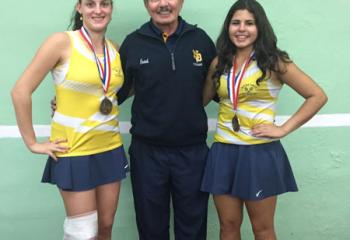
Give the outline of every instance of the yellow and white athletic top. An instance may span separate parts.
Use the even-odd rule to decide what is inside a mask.
[[[214,141],[223,143],[245,145],[267,143],[274,140],[267,138],[256,137],[251,134],[251,128],[257,124],[270,124],[274,123],[276,110],[276,104],[279,93],[282,87],[282,83],[277,80],[273,80],[267,77],[257,85],[256,80],[262,75],[262,71],[258,67],[256,60],[252,60],[249,65],[244,75],[241,83],[238,97],[237,114],[240,125],[240,130],[236,133],[232,127],[232,120],[234,116],[233,105],[228,94],[228,85],[227,74],[223,74],[220,78],[220,84],[217,92],[220,99],[217,127],[214,137]]]
[[[57,109],[52,120],[50,141],[58,139],[67,139],[67,144],[70,149],[68,153],[64,154],[56,154],[61,157],[68,156],[80,156],[100,153],[114,149],[122,145],[122,141],[119,131],[119,122],[117,117],[119,113],[118,104],[116,97],[116,93],[122,85],[124,80],[119,54],[110,41],[106,41],[110,56],[112,73],[109,87],[106,96],[113,102],[113,109],[109,115],[104,115],[99,112],[99,106],[104,97],[103,87],[93,53],[81,37],[79,31],[67,31],[71,42],[71,55],[67,62],[54,68],[52,74],[56,93]],[[98,56],[103,63],[103,54]]]

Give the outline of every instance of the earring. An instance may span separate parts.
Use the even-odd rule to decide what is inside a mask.
[[[82,21],[83,20],[83,16],[81,14],[80,16],[80,20]]]

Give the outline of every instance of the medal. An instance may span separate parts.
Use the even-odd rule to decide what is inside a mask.
[[[239,121],[237,116],[236,113],[232,120],[232,127],[235,132],[238,132],[240,129]]]
[[[93,44],[88,32],[85,28],[84,26],[80,29],[80,33],[82,37],[88,45],[93,53],[95,58],[96,65],[99,73],[100,78],[102,82],[103,91],[105,96],[101,103],[99,108],[100,112],[104,115],[106,115],[110,114],[113,108],[113,105],[111,100],[106,97],[106,94],[108,91],[109,86],[111,78],[111,66],[109,52],[106,41],[104,41],[104,64],[102,65],[95,52]]]
[[[105,97],[100,104],[100,109],[99,107],[100,112],[104,115],[107,115],[111,113],[113,105],[111,101],[106,97]]]
[[[233,131],[237,132],[240,130],[240,126],[239,119],[237,114],[238,98],[239,94],[240,86],[241,83],[245,73],[254,54],[254,50],[250,55],[249,57],[243,64],[240,71],[238,73],[236,77],[237,65],[236,57],[234,55],[232,69],[228,74],[227,80],[228,82],[228,94],[230,99],[233,106],[234,116],[232,120],[232,127]]]

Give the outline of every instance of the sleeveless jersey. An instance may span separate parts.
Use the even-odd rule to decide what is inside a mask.
[[[119,54],[111,43],[107,40],[107,46],[110,54],[111,66],[111,78],[109,87],[106,96],[112,101],[113,105],[112,112],[108,115],[104,115],[99,112],[99,106],[105,95],[93,52],[89,48],[81,37],[79,31],[68,31],[67,33],[71,42],[71,55],[67,62],[55,67],[52,71],[52,75],[55,87],[56,95],[57,109],[52,119],[50,140],[53,141],[57,139],[67,139],[67,145],[70,149],[68,153],[63,154],[57,153],[58,157],[71,156],[79,156],[100,153],[114,149],[122,145],[122,141],[119,131],[119,122],[117,117],[119,113],[118,104],[116,97],[116,93],[122,85],[124,80]],[[97,56],[103,64],[103,54]]]
[[[227,73],[222,75],[219,80],[219,87],[217,91],[220,100],[217,127],[214,137],[214,141],[223,143],[245,145],[266,143],[273,141],[272,139],[253,136],[251,132],[252,127],[257,124],[273,124],[275,120],[276,104],[279,93],[282,87],[282,83],[277,80],[273,80],[267,77],[257,85],[256,80],[262,75],[262,71],[258,67],[256,60],[252,60],[249,65],[243,77],[240,87],[238,100],[237,113],[240,125],[240,130],[237,132],[234,131],[232,125],[232,120],[234,116],[233,105],[228,94],[228,86]]]

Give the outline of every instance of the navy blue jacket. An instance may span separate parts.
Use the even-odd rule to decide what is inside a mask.
[[[214,44],[205,32],[196,26],[188,24],[179,17],[181,29],[174,45],[170,49],[165,43],[160,34],[155,31],[151,22],[146,23],[139,29],[127,36],[120,48],[120,55],[125,78],[124,85],[118,93],[119,105],[127,98],[132,88],[134,91],[134,99],[132,104],[131,133],[134,137],[151,144],[167,146],[182,146],[206,142],[207,130],[207,117],[202,104],[202,91],[209,66],[216,53]]]

